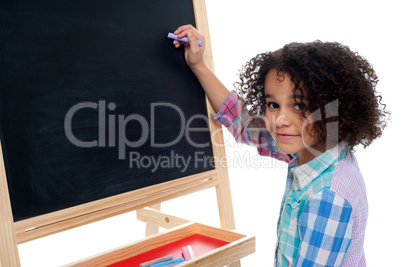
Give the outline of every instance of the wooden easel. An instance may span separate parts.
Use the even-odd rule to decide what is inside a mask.
[[[214,170],[185,177],[107,198],[28,219],[14,223],[8,189],[2,150],[0,150],[0,267],[20,267],[20,262],[17,244],[19,244],[90,223],[134,210],[138,210],[138,219],[147,222],[146,236],[157,233],[159,226],[170,228],[188,221],[171,216],[168,225],[165,219],[167,215],[160,213],[160,203],[172,199],[209,188],[215,187],[217,196],[221,227],[227,229],[235,229],[235,223],[227,169],[218,164]],[[205,62],[213,71],[213,64],[206,11],[206,5],[204,0],[193,0],[197,28],[206,38]],[[211,130],[214,156],[221,158],[225,156],[225,151],[223,145],[223,137],[220,125],[210,119],[209,121]],[[207,100],[208,113],[212,113],[213,109]],[[240,266],[240,262],[236,262],[230,266]],[[150,206],[154,209],[141,209]]]

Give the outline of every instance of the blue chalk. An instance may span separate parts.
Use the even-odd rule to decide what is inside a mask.
[[[180,258],[176,259],[160,263],[149,266],[151,267],[155,267],[166,266],[177,263],[184,262],[184,258]]]
[[[171,39],[178,40],[178,41],[187,42],[187,43],[189,42],[187,37],[180,38],[176,37],[178,36],[174,34],[169,32],[167,37]],[[197,41],[200,47],[201,45],[202,47],[203,42],[201,40],[197,40]]]

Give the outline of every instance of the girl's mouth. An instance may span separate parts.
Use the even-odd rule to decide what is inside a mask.
[[[279,134],[278,132],[277,135],[278,139],[283,140],[290,140],[298,136],[298,135],[281,134]]]

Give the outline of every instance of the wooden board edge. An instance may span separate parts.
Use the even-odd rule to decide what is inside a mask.
[[[164,183],[107,198],[59,211],[32,218],[14,223],[17,237],[17,241],[19,244],[52,234],[70,229],[121,214],[165,201],[209,188],[217,186],[217,175],[215,170],[205,172],[185,177]]]
[[[0,141],[0,267],[3,266],[5,267],[10,266],[20,266],[20,262],[17,243],[12,212],[11,204],[10,200],[3,156],[2,146]]]
[[[237,231],[221,228],[217,228],[210,226],[202,224],[197,224],[199,234],[207,236],[221,240],[227,242],[233,242],[243,238],[247,236],[246,235],[236,232]]]

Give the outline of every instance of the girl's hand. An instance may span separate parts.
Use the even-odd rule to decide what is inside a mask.
[[[176,40],[172,41],[176,48],[179,48],[182,44],[185,49],[185,58],[187,63],[191,69],[195,70],[196,68],[204,66],[203,55],[205,48],[205,38],[191,25],[183,25],[174,31],[174,34],[178,35],[179,38],[187,37],[190,43],[181,42]],[[197,40],[201,40],[204,44],[200,47]]]
[[[175,39],[173,43],[177,49],[181,45],[183,45],[185,49],[185,58],[187,63],[197,78],[203,88],[209,99],[215,111],[219,111],[220,108],[228,97],[230,93],[226,88],[219,80],[212,71],[208,68],[204,62],[203,58],[203,54],[205,49],[205,38],[191,25],[183,25],[173,32],[180,38],[187,37],[190,43],[181,42]],[[201,40],[204,44],[200,47],[197,40]]]

